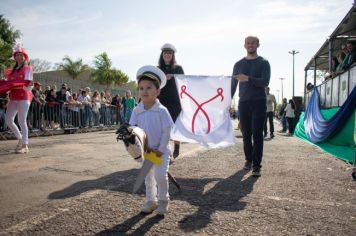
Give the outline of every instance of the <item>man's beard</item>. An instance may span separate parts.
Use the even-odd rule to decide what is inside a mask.
[[[257,51],[258,50],[253,50],[255,51],[250,51],[246,52],[248,53],[248,55],[254,56],[252,55],[256,55]]]

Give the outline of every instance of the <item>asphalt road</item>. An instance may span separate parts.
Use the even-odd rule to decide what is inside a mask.
[[[171,202],[169,212],[163,219],[154,213],[149,215],[139,215],[139,210],[144,202],[144,189],[132,196],[131,191],[140,166],[127,155],[122,144],[116,142],[114,131],[102,131],[98,132],[30,138],[30,154],[16,154],[11,151],[16,145],[16,140],[0,141],[0,235],[174,235],[356,235],[356,182],[351,179],[351,166],[326,154],[314,147],[294,137],[287,137],[279,134],[272,140],[266,140],[261,178],[255,178],[242,169],[244,161],[241,136],[237,130],[236,145],[227,148],[207,150],[195,144],[182,144],[181,155],[170,168],[170,172],[175,176],[182,187],[181,191],[170,185]]]

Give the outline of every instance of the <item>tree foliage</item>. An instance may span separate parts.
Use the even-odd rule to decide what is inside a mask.
[[[106,86],[108,89],[110,85],[116,84],[114,85],[121,85],[128,82],[129,78],[127,75],[120,70],[113,68],[112,67],[112,63],[108,56],[106,52],[104,52],[94,57],[95,58],[94,63],[95,70],[92,75],[93,76],[95,81]]]
[[[16,39],[20,38],[21,34],[20,30],[15,30],[13,26],[11,24],[7,19],[5,19],[3,15],[0,15],[0,70],[4,70],[2,68],[9,67],[13,64],[13,60],[11,59],[14,46],[15,46],[16,40]]]
[[[113,82],[117,85],[119,86],[125,84],[129,81],[129,79],[128,75],[123,72],[120,70],[114,69],[113,72]]]
[[[73,60],[68,56],[65,56],[62,60],[63,62],[59,64],[58,70],[59,69],[66,71],[70,77],[74,80],[84,71],[90,68],[87,66],[89,65],[83,64],[82,59],[78,59],[77,61]]]

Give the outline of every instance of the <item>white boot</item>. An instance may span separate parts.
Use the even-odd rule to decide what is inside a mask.
[[[19,150],[16,150],[16,153],[21,154],[28,153],[29,151],[28,145],[25,144],[23,145],[22,146]]]
[[[158,207],[157,202],[153,201],[146,201],[142,207],[141,210],[142,213],[151,213]]]
[[[166,212],[167,214],[169,203],[168,201],[160,200],[158,201],[158,205],[157,212],[158,214],[163,216]]]

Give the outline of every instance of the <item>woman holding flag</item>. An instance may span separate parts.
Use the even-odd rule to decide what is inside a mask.
[[[174,122],[175,122],[177,118],[181,111],[181,107],[178,93],[175,81],[173,77],[174,74],[184,74],[183,68],[179,65],[177,65],[175,58],[176,49],[171,43],[165,43],[161,48],[161,52],[159,60],[159,64],[158,66],[166,75],[167,79],[167,83],[165,87],[161,89],[160,96],[159,94],[158,98],[163,106],[164,105],[168,110]],[[173,158],[179,157],[180,142],[178,141],[174,141],[174,145]]]
[[[33,84],[32,67],[27,65],[27,62],[29,62],[29,57],[27,53],[23,47],[19,44],[18,44],[13,55],[16,62],[14,67],[5,71],[6,80],[9,85],[11,85],[10,94],[10,100],[8,104],[6,113],[5,118],[6,123],[18,140],[18,143],[15,149],[16,153],[29,153],[28,144],[28,129],[26,121],[27,115],[33,95],[31,90]],[[16,114],[18,115],[18,121],[21,131],[21,133],[14,121]]]

